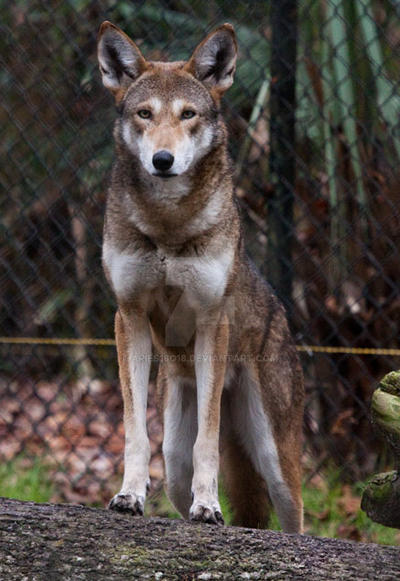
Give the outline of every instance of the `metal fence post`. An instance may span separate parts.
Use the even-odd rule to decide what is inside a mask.
[[[271,55],[271,89],[270,112],[270,175],[272,191],[267,200],[268,213],[267,218],[268,242],[267,263],[268,279],[290,312],[293,271],[292,264],[293,216],[293,208],[295,181],[295,112],[296,108],[295,97],[296,70],[297,32],[297,0],[272,0],[271,7],[272,40]]]

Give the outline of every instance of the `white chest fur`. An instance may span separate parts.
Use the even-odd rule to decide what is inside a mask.
[[[234,251],[232,247],[228,247],[222,251],[206,253],[200,256],[176,256],[166,253],[135,251],[136,252],[121,251],[106,240],[103,246],[103,261],[111,283],[117,297],[123,301],[149,291],[156,291],[166,285],[181,288],[185,293],[189,302],[193,307],[210,306],[221,299],[224,293],[234,257]]]
[[[233,249],[229,248],[216,254],[207,254],[202,256],[180,257],[166,257],[166,285],[177,286],[184,290],[190,304],[194,307],[209,306],[219,301],[224,294],[233,259]]]

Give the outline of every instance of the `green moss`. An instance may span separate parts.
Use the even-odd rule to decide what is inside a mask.
[[[365,492],[368,496],[373,497],[376,502],[381,503],[385,503],[390,496],[392,491],[392,485],[393,479],[397,479],[398,475],[397,471],[391,471],[391,472],[375,475],[368,483]]]
[[[371,410],[374,420],[382,430],[400,436],[400,399],[397,395],[393,395],[385,392],[378,388],[373,395],[371,403]]]
[[[385,376],[379,384],[379,388],[383,391],[390,394],[400,396],[400,371],[392,371]]]

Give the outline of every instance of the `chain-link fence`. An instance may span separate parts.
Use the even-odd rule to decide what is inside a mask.
[[[373,438],[368,418],[368,401],[379,377],[400,365],[399,353],[378,351],[399,348],[400,316],[399,194],[400,190],[399,4],[395,1],[351,0],[229,2],[225,0],[196,1],[18,0],[1,4],[1,186],[0,320],[1,460],[45,456],[55,470],[60,494],[69,499],[105,501],[117,488],[121,472],[123,442],[122,411],[114,347],[106,342],[65,344],[66,338],[112,339],[115,302],[105,282],[100,263],[102,225],[108,176],[112,160],[112,126],[115,112],[112,100],[100,83],[95,50],[97,31],[102,20],[110,20],[125,30],[152,60],[187,58],[206,32],[225,21],[235,25],[240,51],[235,83],[224,98],[223,111],[228,123],[237,194],[242,206],[249,252],[279,292],[288,310],[306,375],[305,466],[308,477],[332,461],[342,468],[345,478],[362,478],[373,466],[381,445]],[[163,473],[159,450],[161,434],[151,397],[148,414],[153,450],[152,477],[159,481]],[[354,353],[353,348],[370,348],[369,355]]]

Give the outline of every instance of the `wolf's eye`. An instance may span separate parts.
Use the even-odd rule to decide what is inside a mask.
[[[194,111],[190,110],[184,110],[181,115],[181,118],[184,119],[189,119],[193,118],[196,114]]]
[[[142,118],[143,119],[150,119],[152,116],[152,114],[150,110],[142,109],[137,112],[138,116]]]

